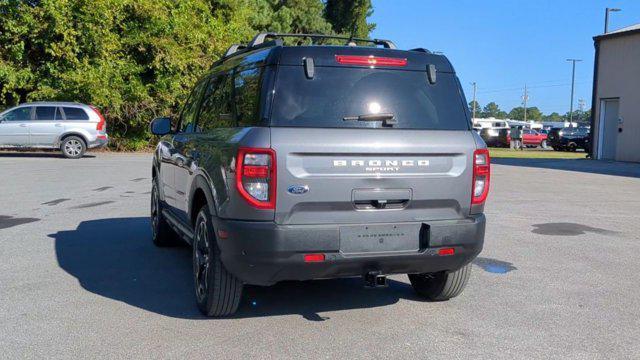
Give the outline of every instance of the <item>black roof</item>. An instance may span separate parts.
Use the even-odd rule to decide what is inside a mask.
[[[449,61],[444,55],[431,53],[423,49],[405,50],[359,46],[330,46],[320,45],[298,46],[285,46],[280,42],[271,42],[255,48],[248,48],[237,52],[216,62],[213,66],[223,65],[222,68],[259,63],[263,65],[303,65],[303,58],[313,58],[315,66],[346,66],[353,67],[358,65],[341,65],[336,60],[336,55],[349,55],[383,57],[400,58],[407,60],[407,64],[398,69],[418,71],[426,71],[429,65],[435,65],[438,72],[454,73],[454,69]],[[366,64],[359,67],[368,67]]]
[[[255,36],[249,45],[234,44],[226,51],[223,57],[213,64],[213,66],[234,67],[239,65],[260,63],[264,65],[302,65],[305,58],[312,58],[315,66],[347,66],[354,67],[359,65],[342,65],[337,62],[336,55],[349,55],[400,58],[408,60],[401,70],[426,71],[429,65],[434,65],[438,72],[454,73],[454,69],[448,59],[443,54],[435,54],[426,49],[420,48],[409,50],[398,50],[393,42],[389,40],[348,38],[340,36],[313,34],[290,34],[262,33]],[[284,45],[283,38],[297,37],[311,40],[312,45],[304,45],[296,46]],[[328,45],[321,45],[327,39],[347,40],[344,46]],[[357,46],[357,43],[369,43],[375,46]],[[368,67],[366,64],[360,67]]]
[[[349,55],[400,58],[407,59],[407,64],[401,68],[407,70],[426,71],[428,65],[433,64],[439,72],[454,72],[453,68],[445,56],[419,51],[389,49],[385,48],[342,46],[283,46],[280,50],[279,65],[302,65],[302,58],[313,58],[315,66],[343,66],[336,61],[335,55]],[[365,65],[361,67],[369,67]]]

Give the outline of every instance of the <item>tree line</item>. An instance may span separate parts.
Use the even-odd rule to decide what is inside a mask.
[[[488,118],[492,117],[498,119],[524,120],[524,107],[522,106],[513,108],[508,112],[501,110],[498,104],[494,102],[490,102],[483,107],[476,101],[475,104],[475,108],[476,118]],[[564,115],[554,112],[547,114],[542,113],[536,106],[532,107],[527,107],[527,120],[540,121],[554,121],[552,122],[568,121],[571,117],[571,113],[567,111]],[[573,111],[573,120],[579,122],[587,123],[590,119],[590,110],[585,111],[579,109]],[[474,101],[468,103],[470,113],[473,113]]]
[[[367,38],[376,25],[366,21],[373,11],[370,0],[136,0],[1,0],[0,5],[0,109],[31,101],[76,101],[98,106],[106,117],[113,145],[121,149],[135,149],[148,146],[150,137],[147,128],[149,121],[156,116],[175,116],[193,84],[232,43],[248,43],[257,32],[268,31],[302,33],[346,34]]]

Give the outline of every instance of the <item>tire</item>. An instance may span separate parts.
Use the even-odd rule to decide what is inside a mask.
[[[541,148],[543,149],[547,149],[548,147],[546,140],[543,140],[540,145]]]
[[[221,260],[220,254],[211,220],[211,214],[206,204],[199,212],[196,220],[193,244],[193,264],[196,299],[199,310],[206,316],[213,317],[220,317],[232,315],[236,312],[242,295],[243,283],[226,269]]]
[[[64,138],[61,145],[60,149],[62,153],[66,158],[75,159],[81,158],[84,154],[86,150],[86,145],[83,139],[77,136],[69,136]]]
[[[158,190],[157,180],[153,179],[152,183],[151,200],[150,211],[152,234],[152,240],[154,244],[159,247],[175,246],[179,243],[178,236],[165,219],[162,213],[162,203],[160,202]]]
[[[469,280],[471,269],[471,264],[467,264],[466,266],[454,272],[424,273],[426,274],[409,274],[409,279],[415,291],[421,296],[431,301],[444,301],[455,297],[461,294]]]
[[[567,149],[568,147],[568,151],[573,152],[575,152],[577,149],[577,144],[573,143],[569,143]]]

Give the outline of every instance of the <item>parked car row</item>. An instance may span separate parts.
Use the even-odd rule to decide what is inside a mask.
[[[59,149],[66,158],[81,158],[87,149],[105,146],[108,142],[105,119],[96,107],[79,103],[63,102],[36,102],[22,104],[4,111],[0,113],[0,148],[43,149]]]
[[[523,129],[522,139],[524,147],[540,147],[545,149],[550,147],[557,151],[575,151],[579,149],[590,151],[590,143],[589,128],[585,127],[566,127],[564,128],[556,128],[548,130],[544,129],[537,130],[529,129]],[[481,128],[478,132],[487,145],[493,147],[509,147],[511,143],[510,129],[504,128]]]
[[[510,130],[505,128],[498,129],[486,128],[480,129],[480,135],[488,146],[497,147],[509,147],[511,142],[511,137]],[[524,146],[529,147],[538,147],[547,148],[547,134],[524,128],[522,138]]]

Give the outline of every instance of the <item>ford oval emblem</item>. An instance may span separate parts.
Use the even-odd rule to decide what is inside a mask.
[[[289,186],[287,191],[291,194],[298,195],[304,194],[308,192],[309,191],[309,187],[306,185],[293,185]]]

